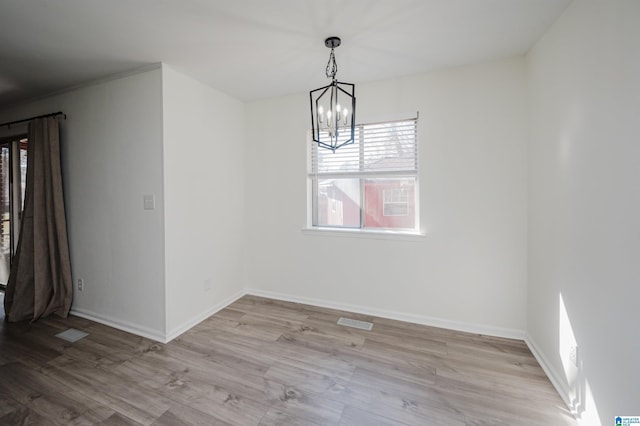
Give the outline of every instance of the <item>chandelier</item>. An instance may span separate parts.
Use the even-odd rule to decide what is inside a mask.
[[[310,96],[313,140],[321,147],[334,151],[342,146],[354,143],[355,117],[355,84],[339,82],[336,78],[337,70],[334,49],[341,45],[340,37],[330,37],[325,40],[325,46],[331,50],[326,69],[326,77],[331,79],[331,83],[323,87],[310,91]]]

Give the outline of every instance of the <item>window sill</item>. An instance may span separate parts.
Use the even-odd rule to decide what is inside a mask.
[[[336,237],[359,238],[369,239],[390,240],[397,240],[412,241],[416,242],[422,240],[426,237],[426,234],[418,232],[404,231],[376,230],[340,228],[307,227],[302,229],[302,233],[306,235],[329,237]]]

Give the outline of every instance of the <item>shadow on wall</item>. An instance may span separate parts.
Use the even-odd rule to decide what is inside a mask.
[[[562,362],[564,375],[568,386],[567,395],[569,406],[572,413],[578,420],[580,424],[587,425],[597,425],[601,424],[598,412],[589,383],[583,371],[583,362],[578,343],[576,339],[566,307],[561,293],[559,293],[559,354]]]

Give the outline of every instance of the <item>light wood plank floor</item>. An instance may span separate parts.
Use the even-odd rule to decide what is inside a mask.
[[[569,425],[575,424],[553,387],[523,342],[458,332],[250,296],[245,296],[168,344],[161,344],[76,317],[65,320],[52,317],[29,325],[0,322],[0,425],[96,424],[113,425],[463,425]],[[375,323],[372,332],[335,325],[340,315]],[[68,343],[53,336],[70,327],[89,332],[89,336],[75,343]]]

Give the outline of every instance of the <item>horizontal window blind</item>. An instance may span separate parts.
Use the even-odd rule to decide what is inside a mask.
[[[316,143],[311,140],[311,165],[310,176],[335,177],[348,176],[417,175],[418,166],[417,131],[417,118],[400,121],[357,125],[355,131],[355,142],[340,148],[334,152],[318,147]]]

